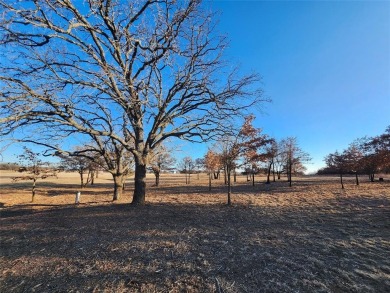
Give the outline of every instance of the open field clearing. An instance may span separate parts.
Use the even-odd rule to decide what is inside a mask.
[[[264,178],[257,178],[255,188],[241,175],[233,189],[233,207],[226,206],[226,188],[221,180],[213,180],[213,189],[209,193],[206,175],[192,176],[190,185],[185,185],[184,175],[162,175],[159,187],[153,187],[154,177],[148,174],[146,206],[137,207],[129,205],[132,188],[130,179],[124,195],[117,203],[112,203],[112,180],[108,174],[100,174],[95,184],[82,190],[81,204],[74,206],[75,194],[79,189],[77,173],[60,173],[59,178],[38,182],[35,202],[31,203],[30,182],[11,183],[15,173],[0,171],[1,184],[0,209],[0,292],[386,292],[390,292],[390,178],[385,176],[385,181],[371,183],[362,175],[360,186],[354,186],[354,178],[345,178],[345,190],[341,190],[338,177],[300,177],[290,189],[285,181],[264,185]]]

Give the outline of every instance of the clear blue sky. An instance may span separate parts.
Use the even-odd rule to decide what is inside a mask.
[[[227,59],[240,63],[243,72],[255,71],[263,75],[263,86],[266,95],[274,101],[264,108],[265,114],[257,113],[256,126],[263,128],[264,132],[278,139],[296,135],[302,148],[313,157],[312,164],[307,166],[310,172],[324,166],[323,157],[332,151],[345,149],[354,139],[367,135],[372,136],[382,133],[390,123],[390,1],[221,1],[213,1],[204,3],[220,12],[217,30],[229,36],[230,46],[227,52]],[[177,157],[190,155],[194,158],[203,157],[207,149],[205,145],[187,145],[183,142],[177,142],[182,150]],[[3,161],[9,161],[13,154],[19,152],[13,147],[4,154]]]
[[[244,72],[253,70],[262,74],[264,93],[274,101],[265,107],[266,114],[257,114],[256,126],[263,128],[265,132],[278,139],[290,136],[296,136],[302,148],[313,156],[312,164],[307,166],[310,172],[324,165],[323,157],[332,151],[345,149],[354,139],[367,135],[372,136],[382,133],[390,123],[390,1],[210,1],[210,5],[221,13],[218,29],[227,34],[230,40],[230,47],[227,53],[230,58],[240,63]]]

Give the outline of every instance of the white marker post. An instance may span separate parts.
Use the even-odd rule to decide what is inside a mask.
[[[75,200],[75,204],[79,204],[80,200],[81,193],[79,190],[76,194]]]

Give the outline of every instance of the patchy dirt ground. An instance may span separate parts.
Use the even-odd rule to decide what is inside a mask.
[[[29,183],[11,183],[12,174],[0,171],[1,186],[0,197],[0,292],[390,292],[390,177],[383,182],[370,183],[362,177],[360,186],[354,186],[353,178],[347,179],[345,190],[341,190],[337,178],[301,177],[290,189],[285,181],[267,185],[259,178],[254,188],[241,176],[234,188],[233,206],[226,207],[225,186],[220,182],[213,182],[213,190],[209,192],[204,174],[199,181],[194,175],[190,185],[184,185],[184,178],[179,175],[162,177],[160,188],[153,187],[153,177],[148,178],[148,204],[142,207],[129,206],[132,184],[127,185],[126,195],[117,203],[111,203],[112,181],[107,174],[101,174],[95,185],[82,191],[81,204],[76,207],[73,203],[78,186],[76,174],[60,174],[59,178],[39,183],[35,204],[30,203]]]

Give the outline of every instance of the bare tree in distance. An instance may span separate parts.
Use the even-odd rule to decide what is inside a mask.
[[[78,173],[80,177],[80,188],[83,189],[88,184],[92,184],[95,175],[94,171],[98,168],[98,165],[94,162],[95,160],[80,156],[75,156],[59,155],[60,159],[61,159],[60,164],[60,169],[67,171],[74,171]],[[87,176],[86,181],[84,175],[87,172]],[[76,148],[75,152],[82,150]]]
[[[255,174],[258,173],[259,169],[259,165],[260,161],[256,150],[254,149],[250,149],[244,154],[245,158],[246,166],[247,166],[246,171],[251,174],[250,175],[253,188],[255,185]]]
[[[335,152],[328,155],[324,159],[328,167],[337,170],[339,174],[340,178],[340,180],[341,188],[344,189],[343,176],[343,174],[349,171],[349,165],[348,158],[346,152],[341,153],[337,151],[335,151]]]
[[[265,154],[267,165],[267,179],[266,183],[269,184],[270,184],[271,169],[273,169],[273,180],[275,183],[275,162],[278,152],[278,145],[276,141],[274,140],[272,140],[268,146],[266,148],[266,154]]]
[[[35,197],[36,193],[36,183],[38,179],[45,179],[49,177],[57,177],[56,170],[50,167],[49,162],[45,162],[40,158],[41,154],[33,151],[27,147],[23,147],[23,154],[18,155],[19,161],[21,166],[18,171],[25,174],[21,176],[17,176],[12,178],[14,182],[19,181],[28,180],[32,180],[32,195],[31,202],[34,202]]]
[[[294,168],[303,166],[303,164],[310,161],[311,159],[308,153],[304,152],[298,145],[297,139],[294,137],[290,137],[283,139],[280,143],[281,153],[285,163],[288,180],[290,188],[292,185],[292,176]]]
[[[186,184],[190,184],[191,178],[191,173],[194,171],[195,167],[195,163],[193,159],[191,157],[187,156],[186,155],[179,163],[179,167],[181,171],[185,174],[185,180]]]
[[[281,179],[281,174],[283,173],[285,166],[286,168],[285,161],[286,163],[285,153],[283,152],[281,142],[277,142],[277,145],[278,151],[274,160],[274,166],[278,181],[279,180]]]
[[[153,150],[151,154],[150,161],[149,161],[152,169],[155,176],[155,186],[159,186],[160,180],[160,175],[161,171],[165,169],[165,170],[171,167],[175,164],[176,160],[172,155],[172,150],[168,148],[165,145],[161,144],[158,147]]]
[[[232,190],[231,185],[231,174],[234,169],[244,164],[242,157],[246,156],[250,152],[255,160],[261,160],[264,155],[261,151],[263,148],[271,142],[267,135],[262,134],[262,130],[253,126],[253,122],[255,118],[252,114],[245,118],[245,121],[240,130],[235,136],[229,133],[223,138],[219,142],[221,150],[221,160],[226,171],[228,191],[227,193],[228,199],[227,204],[231,206],[231,194]],[[241,165],[239,160],[241,157]]]
[[[36,132],[31,139],[40,145],[44,138],[36,138],[37,132],[45,135],[46,144],[57,138],[68,139],[76,135],[87,140],[99,138],[115,140],[134,155],[135,167],[133,204],[144,204],[146,168],[150,152],[168,138],[178,138],[193,141],[203,141],[208,139],[217,131],[224,128],[247,110],[263,101],[262,92],[256,85],[260,79],[256,73],[240,77],[237,69],[223,59],[223,53],[228,41],[215,32],[214,14],[208,12],[200,1],[174,1],[166,0],[134,1],[54,1],[50,0],[34,1],[10,1],[0,0],[0,52],[2,60],[0,67],[0,122],[2,135],[29,133]]]
[[[203,170],[205,163],[204,158],[198,158],[196,159],[195,160],[195,166],[197,174],[197,178],[199,181],[200,177],[200,174]]]

